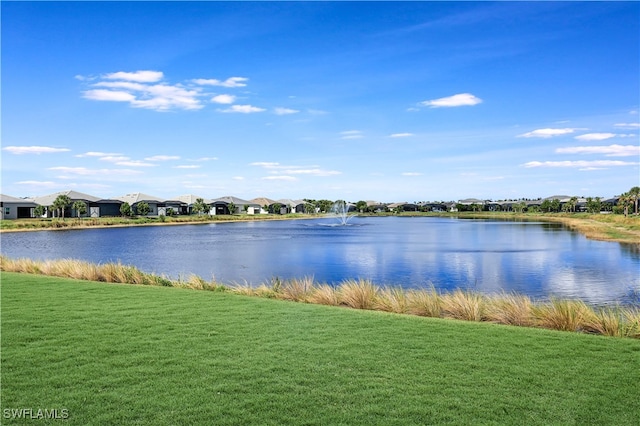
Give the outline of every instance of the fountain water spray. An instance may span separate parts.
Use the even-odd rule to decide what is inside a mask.
[[[339,220],[341,226],[347,226],[349,219],[356,215],[347,213],[349,209],[347,203],[344,201],[338,201],[333,204],[331,209],[331,213]]]

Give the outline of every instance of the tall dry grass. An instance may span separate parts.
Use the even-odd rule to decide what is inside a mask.
[[[483,321],[485,318],[485,313],[487,302],[486,297],[481,294],[458,289],[453,292],[441,296],[442,304],[442,309],[444,317],[470,321]]]
[[[586,330],[589,320],[595,316],[594,311],[584,302],[577,300],[565,300],[556,298],[552,298],[549,302],[542,303],[534,306],[533,311],[536,325],[540,327],[564,331],[582,331]]]
[[[378,310],[396,313],[407,313],[409,310],[409,299],[408,294],[403,288],[397,287],[386,287],[379,290],[373,306]]]
[[[285,300],[300,302],[307,302],[314,290],[314,281],[313,277],[309,276],[301,279],[291,279],[284,282],[279,288],[278,297]]]
[[[408,310],[411,314],[420,316],[440,318],[442,315],[442,298],[433,285],[428,289],[415,289],[409,290],[407,294],[408,302]]]
[[[30,273],[75,279],[114,283],[122,283],[146,285],[172,286],[176,284],[167,278],[143,272],[132,266],[123,265],[119,263],[93,264],[79,260],[67,259],[36,261],[29,259],[8,259],[2,255],[0,263],[0,269],[4,271]]]
[[[451,318],[470,321],[488,321],[501,324],[530,327],[538,327],[564,331],[583,332],[612,336],[640,338],[640,307],[614,307],[595,309],[580,300],[565,300],[554,298],[547,302],[534,302],[526,296],[511,294],[488,296],[458,289],[450,293],[439,293],[435,288],[406,290],[396,287],[378,287],[368,280],[346,280],[336,287],[315,283],[312,277],[282,281],[279,277],[255,287],[246,282],[229,287],[192,275],[188,279],[173,281],[161,276],[145,273],[132,266],[117,263],[95,264],[69,259],[36,261],[29,259],[11,259],[0,255],[0,270],[5,271],[56,276],[75,279],[105,282],[177,287],[201,290],[227,291],[239,294],[361,309],[371,309],[439,318]]]
[[[533,305],[531,300],[528,296],[507,293],[499,295],[493,296],[487,299],[487,302],[485,314],[488,321],[506,325],[525,326],[532,326],[534,323],[534,317],[532,309]]]
[[[640,339],[640,308],[634,308],[623,311],[623,315],[625,322],[625,337],[630,337]]]
[[[310,303],[334,306],[338,306],[340,303],[337,291],[334,287],[327,284],[320,284],[322,285],[315,286],[313,291],[309,296],[308,300]]]
[[[379,290],[371,281],[362,279],[357,280],[353,279],[349,279],[342,282],[339,287],[338,292],[340,304],[357,309],[364,309],[371,310],[375,307]]]

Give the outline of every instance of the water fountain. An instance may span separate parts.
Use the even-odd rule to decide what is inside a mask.
[[[352,214],[349,214],[349,209],[348,204],[344,201],[338,201],[333,204],[331,210],[331,214],[339,220],[339,226],[347,226],[350,219],[356,215]]]

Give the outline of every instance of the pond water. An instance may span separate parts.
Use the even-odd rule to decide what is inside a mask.
[[[450,290],[460,287],[488,293],[515,291],[535,298],[558,297],[577,297],[591,303],[623,302],[640,292],[640,251],[637,245],[593,241],[558,224],[549,223],[419,217],[355,217],[342,227],[332,218],[299,220],[244,222],[191,225],[3,233],[1,237],[1,253],[12,258],[28,257],[34,259],[77,258],[96,263],[117,262],[134,265],[145,271],[177,278],[195,274],[208,280],[214,277],[218,282],[259,284],[273,277],[288,278],[313,276],[317,282],[338,283],[347,278],[367,278],[379,285],[397,285],[405,287],[420,287],[433,284],[437,289]]]

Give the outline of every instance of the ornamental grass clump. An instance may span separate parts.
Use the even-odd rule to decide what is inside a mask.
[[[442,295],[442,302],[443,316],[449,318],[471,321],[483,321],[485,317],[486,301],[486,297],[478,293],[458,289],[451,293]]]
[[[300,302],[307,302],[309,297],[312,293],[314,288],[314,278],[309,276],[301,279],[296,279],[296,278],[285,281],[279,288],[278,297],[285,300]]]
[[[624,311],[625,329],[624,336],[633,338],[640,339],[640,309],[635,308]]]
[[[604,307],[593,311],[585,320],[584,327],[584,331],[591,333],[617,337],[625,336],[625,323],[623,313],[619,307]]]
[[[396,287],[385,287],[378,292],[375,304],[375,309],[387,312],[400,313],[407,313],[409,308],[409,300],[406,292],[404,289]]]
[[[362,279],[357,280],[353,279],[342,281],[338,291],[340,304],[357,309],[374,309],[379,289],[373,285],[371,281]]]
[[[531,299],[525,295],[509,294],[505,293],[488,298],[485,315],[488,321],[506,325],[525,326],[532,326],[534,322]]]
[[[548,302],[534,306],[533,311],[536,325],[543,328],[565,331],[584,331],[588,320],[595,315],[592,309],[582,301],[576,300],[565,300],[553,298]]]
[[[433,285],[428,289],[410,290],[407,295],[408,303],[408,312],[411,314],[421,316],[438,318],[442,316],[442,300],[440,296]]]
[[[313,288],[313,292],[309,295],[308,299],[309,303],[326,305],[335,306],[339,305],[339,298],[335,288],[327,284],[322,284]]]

